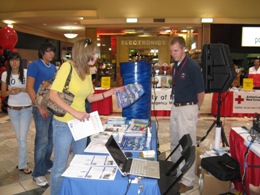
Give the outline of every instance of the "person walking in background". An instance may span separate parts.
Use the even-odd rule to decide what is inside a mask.
[[[95,94],[91,78],[90,67],[94,65],[98,56],[97,53],[97,45],[89,39],[78,39],[74,44],[72,50],[72,60],[63,63],[58,72],[50,90],[50,99],[61,108],[68,112],[62,117],[54,116],[53,123],[54,161],[54,163],[51,174],[51,195],[58,195],[62,181],[61,175],[65,170],[71,145],[72,145],[73,155],[82,153],[86,147],[87,138],[83,138],[75,142],[70,131],[67,121],[74,119],[77,119],[81,121],[88,120],[90,115],[85,110],[85,98],[90,102],[98,101],[110,96],[119,90],[123,90],[123,87],[115,88],[109,90],[103,93]],[[69,84],[69,91],[74,95],[74,99],[70,107],[58,96],[58,92],[62,92],[67,77],[72,67],[71,80]]]
[[[260,58],[256,58],[254,61],[254,66],[250,67],[249,70],[248,74],[260,74],[260,67],[259,69],[260,63]]]
[[[176,147],[179,141],[184,134],[190,134],[194,145],[196,145],[196,128],[199,114],[199,110],[203,102],[205,94],[205,90],[204,85],[203,76],[199,65],[189,57],[185,54],[186,46],[185,41],[183,37],[175,36],[170,42],[170,53],[172,58],[174,59],[175,63],[172,73],[172,93],[171,93],[173,101],[174,102],[171,109],[170,124],[170,129],[171,147],[172,149]],[[195,161],[192,166],[182,178],[180,182],[179,193],[183,193],[193,188],[195,177]],[[175,162],[178,157],[178,153],[177,155],[172,155],[172,161]]]
[[[32,116],[32,112],[31,101],[29,96],[26,90],[26,81],[27,69],[23,69],[22,64],[22,59],[18,52],[13,52],[9,54],[9,58],[7,66],[7,71],[3,72],[1,79],[1,94],[5,97],[9,96],[8,101],[8,114],[15,131],[18,144],[18,163],[17,168],[25,174],[29,174],[33,171],[28,167],[27,154],[27,137],[30,124]]]
[[[50,62],[54,59],[55,53],[55,49],[54,45],[50,42],[41,43],[38,53],[39,58],[33,62],[28,66],[27,81],[27,90],[30,97],[34,106],[33,109],[33,115],[35,124],[36,132],[35,142],[34,155],[35,166],[32,174],[34,182],[39,186],[44,186],[48,184],[48,182],[45,177],[45,175],[52,167],[53,163],[51,159],[52,152],[53,148],[53,132],[52,123],[53,115],[39,105],[34,102],[36,95],[40,85],[44,80],[52,80],[56,72],[56,66]]]

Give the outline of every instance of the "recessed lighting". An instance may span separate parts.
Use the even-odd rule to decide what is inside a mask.
[[[138,21],[138,19],[136,18],[126,18],[126,22],[129,23],[137,23]]]
[[[213,23],[213,18],[201,18],[201,23]]]

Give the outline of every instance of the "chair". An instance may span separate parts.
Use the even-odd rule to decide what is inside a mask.
[[[180,181],[182,177],[190,167],[191,167],[195,160],[195,154],[196,150],[195,146],[192,146],[192,142],[191,138],[189,134],[185,134],[179,141],[178,145],[175,147],[165,160],[159,160],[160,168],[160,178],[158,182],[160,188],[161,194],[169,194],[167,193],[174,195],[178,194],[179,186],[178,182]],[[172,155],[179,147],[180,147],[182,151],[180,156],[176,162],[168,161],[168,160]],[[177,176],[177,168],[180,168],[180,172]]]

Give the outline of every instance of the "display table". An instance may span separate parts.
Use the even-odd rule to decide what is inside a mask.
[[[255,110],[250,111],[249,109],[248,113],[244,113],[246,112],[237,113],[233,112],[234,104],[234,92],[236,95],[235,100],[240,103],[241,103],[241,96],[247,93],[248,92],[242,91],[230,91],[226,92],[222,92],[221,95],[220,102],[221,100],[220,115],[220,116],[225,117],[244,117],[242,116],[250,117],[254,117],[255,115]],[[212,100],[212,104],[211,111],[212,115],[217,115],[218,103],[218,93],[213,93]],[[260,90],[256,90],[256,91],[248,93],[248,94],[258,97],[260,97]],[[257,105],[260,101],[259,102],[260,98],[257,99],[259,100],[250,102],[252,106]],[[246,98],[242,99],[245,100],[246,100]]]
[[[128,183],[128,177],[123,177],[118,170],[116,175],[115,180],[100,180],[88,179],[76,178],[64,177],[60,191],[59,195],[84,195],[89,194],[94,195],[111,194],[120,195],[124,195],[127,189]],[[138,190],[140,190],[140,186],[144,187],[143,188],[143,192],[139,192],[143,195],[160,195],[160,189],[158,185],[158,180],[156,179],[142,178],[141,182],[133,183],[131,184],[127,194],[138,194]],[[154,121],[152,123],[152,149],[156,151],[157,155],[157,134],[156,125]],[[138,157],[140,153],[134,152],[132,157]]]
[[[240,171],[241,177],[242,177],[244,173],[245,155],[246,152],[251,138],[250,137],[249,132],[240,127],[232,127],[229,138],[230,148],[230,152],[232,157],[239,162],[240,166]],[[260,184],[260,168],[251,168],[247,167],[244,181],[245,181],[246,195],[250,195],[249,184],[253,184],[255,186],[259,186]],[[247,159],[246,161],[248,166],[260,166],[260,144],[258,143],[253,143],[250,148]],[[238,191],[243,192],[243,187],[242,182],[234,182],[235,187]]]
[[[112,96],[110,96],[102,100],[96,102],[92,102],[91,104],[92,112],[94,111],[98,111],[99,115],[110,115],[112,112],[113,111]],[[99,88],[95,88],[95,92],[94,92],[95,94],[102,93],[108,90],[108,89]]]

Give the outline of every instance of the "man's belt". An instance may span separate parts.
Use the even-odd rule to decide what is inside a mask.
[[[175,103],[173,104],[177,107],[182,106],[192,105],[196,105],[198,103],[196,102],[187,102],[185,103]]]

